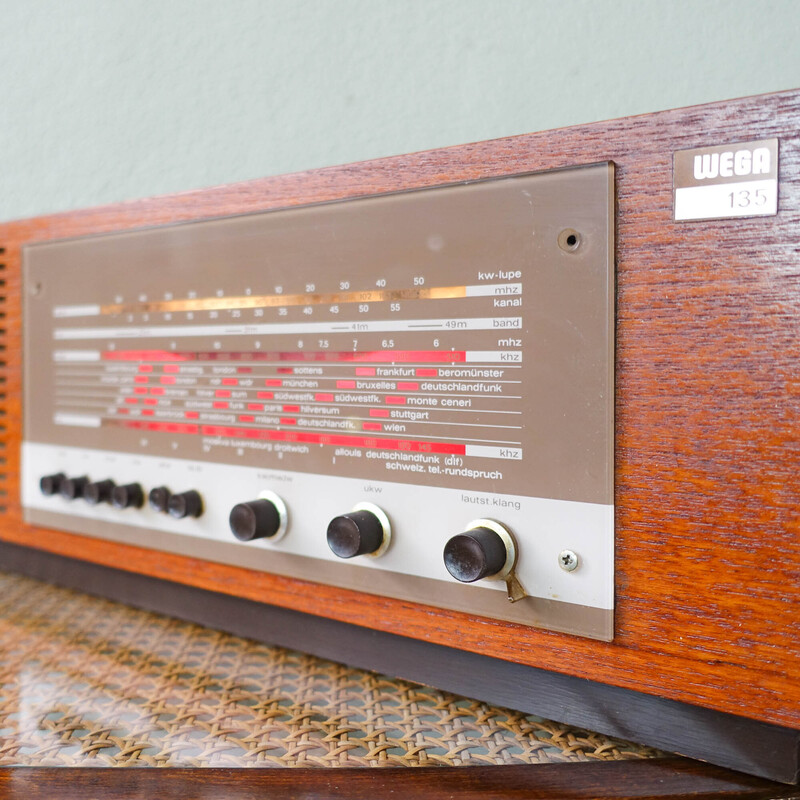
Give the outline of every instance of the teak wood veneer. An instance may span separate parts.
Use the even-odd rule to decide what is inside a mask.
[[[678,800],[701,797],[705,800],[798,800],[794,789],[676,758],[625,762],[458,768],[314,769],[294,770],[266,769],[179,768],[169,770],[76,768],[67,770],[50,768],[0,769],[0,791],[5,797],[29,800],[49,800],[56,795],[61,800],[132,800],[147,796],[167,797],[171,800],[251,800],[257,797],[279,797],[294,800],[311,796],[339,800],[359,800],[395,794],[409,800],[543,800],[568,797],[574,800]]]
[[[798,476],[800,460],[800,92],[794,91],[671,111],[288,175],[1,224],[5,288],[5,503],[0,538],[11,543],[506,660],[800,730],[800,558]],[[614,641],[604,643],[253,571],[24,525],[19,500],[19,459],[22,417],[20,248],[27,243],[302,205],[604,161],[616,163],[617,287],[616,396],[616,628]],[[672,163],[675,150],[774,137],[781,144],[778,216],[691,222],[672,221]]]

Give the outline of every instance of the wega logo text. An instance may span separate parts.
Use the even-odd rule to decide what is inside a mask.
[[[694,178],[698,180],[752,175],[767,174],[771,172],[771,156],[770,149],[766,147],[758,147],[753,149],[741,149],[734,151],[727,151],[720,153],[708,153],[694,156]]]

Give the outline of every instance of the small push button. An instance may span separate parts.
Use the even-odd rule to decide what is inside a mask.
[[[91,505],[97,505],[101,503],[109,503],[111,500],[111,495],[115,485],[112,480],[108,479],[107,480],[91,482],[85,486],[83,496],[87,503]]]
[[[168,506],[171,495],[170,491],[166,486],[161,486],[152,489],[149,493],[148,498],[149,504],[152,509],[160,513],[168,513]]]
[[[330,549],[337,557],[346,559],[361,555],[380,555],[388,545],[391,534],[388,518],[382,510],[370,504],[365,503],[357,506],[350,512],[336,517],[330,522],[327,531],[327,541]]]
[[[40,490],[43,495],[48,496],[52,496],[59,493],[61,484],[65,479],[66,477],[64,473],[58,473],[50,475],[44,476],[40,479]]]
[[[87,476],[72,478],[64,478],[59,485],[59,492],[61,496],[68,500],[74,500],[82,497],[85,488],[89,481]]]
[[[111,497],[111,501],[113,506],[118,509],[137,508],[141,508],[144,502],[144,493],[139,482],[114,487]]]
[[[200,494],[194,490],[190,490],[184,492],[172,495],[168,501],[168,512],[173,518],[180,519],[188,517],[196,518],[201,516],[203,512],[203,503]]]

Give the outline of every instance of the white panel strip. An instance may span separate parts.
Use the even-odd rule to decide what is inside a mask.
[[[511,284],[498,284],[476,285],[466,287],[466,297],[495,296],[512,296],[522,294],[522,283],[513,283]]]
[[[99,305],[90,305],[62,305],[53,307],[53,316],[57,318],[77,317],[88,316],[96,316],[100,314],[101,308]]]
[[[466,351],[465,356],[465,361],[470,362],[520,364],[522,363],[522,350],[516,351]]]
[[[683,220],[770,215],[777,213],[777,180],[751,181],[679,188],[675,192],[675,220]]]
[[[53,352],[53,360],[57,362],[93,362],[100,361],[101,356],[100,351],[92,350],[58,350]]]
[[[522,449],[511,447],[499,447],[475,445],[466,445],[465,452],[465,456],[472,456],[503,459],[522,460]]]
[[[385,320],[341,323],[333,322],[307,323],[270,323],[250,325],[172,325],[136,327],[56,328],[53,337],[58,340],[203,337],[241,336],[246,335],[340,333],[353,333],[434,330],[438,331],[459,330],[505,330],[522,328],[521,317],[495,318],[484,318],[412,320]]]
[[[109,525],[136,526],[226,543],[231,547],[280,551],[340,563],[327,546],[325,533],[330,520],[365,500],[381,506],[391,520],[393,531],[391,548],[380,558],[365,556],[351,560],[366,569],[409,574],[453,583],[443,564],[442,553],[446,541],[477,518],[491,518],[511,528],[519,545],[518,577],[530,595],[605,609],[614,608],[614,506],[492,493],[477,488],[487,482],[475,480],[476,487],[455,489],[391,482],[393,460],[374,459],[374,474],[388,476],[383,480],[344,478],[223,464],[24,442],[22,450],[22,501],[24,506],[101,521]],[[92,506],[81,500],[70,502],[59,496],[45,497],[38,488],[41,476],[61,472],[70,475],[88,475],[92,480],[111,479],[118,484],[140,482],[145,490],[164,484],[176,491],[195,489],[204,497],[205,512],[201,518],[176,520],[147,507],[120,511],[106,504]],[[289,527],[285,537],[274,543],[266,539],[240,544],[230,533],[228,518],[233,504],[257,498],[265,490],[275,491],[288,507]],[[580,554],[581,568],[569,574],[559,567],[558,555],[566,548]],[[493,581],[481,581],[480,586],[502,591],[503,585]],[[442,457],[442,470],[454,468]],[[148,546],[143,534],[141,546]]]
[[[95,416],[57,412],[53,418],[54,423],[60,425],[96,428],[100,427],[101,423],[101,417]]]

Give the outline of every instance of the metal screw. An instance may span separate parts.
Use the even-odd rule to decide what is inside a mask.
[[[562,550],[560,553],[558,558],[560,567],[565,571],[570,572],[574,571],[579,565],[579,557],[573,550]]]

